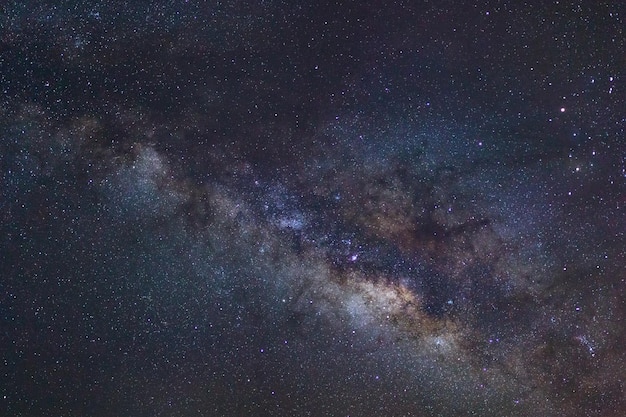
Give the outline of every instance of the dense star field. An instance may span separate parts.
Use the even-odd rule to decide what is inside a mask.
[[[0,416],[417,416],[465,416],[624,417],[626,410],[626,4],[621,1],[262,1],[4,1],[0,8]]]

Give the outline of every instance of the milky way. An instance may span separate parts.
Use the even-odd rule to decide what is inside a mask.
[[[559,2],[543,6],[456,2],[324,3],[151,1],[146,4],[67,2],[12,3],[0,9],[1,259],[0,414],[23,416],[237,416],[248,415],[323,416],[622,416],[626,412],[625,249],[626,139],[624,128],[624,7],[617,2]]]

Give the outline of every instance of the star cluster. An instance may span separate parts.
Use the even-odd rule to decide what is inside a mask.
[[[9,2],[0,7],[0,321],[0,414],[30,416],[235,416],[248,415],[323,416],[622,416],[626,411],[626,305],[626,150],[624,76],[624,6],[618,2],[405,2],[153,1],[138,4],[120,1]]]

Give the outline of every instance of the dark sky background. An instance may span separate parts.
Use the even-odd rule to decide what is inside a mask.
[[[619,1],[344,1],[3,1],[0,10],[0,416],[566,416],[620,417],[626,415],[626,33],[626,5]]]

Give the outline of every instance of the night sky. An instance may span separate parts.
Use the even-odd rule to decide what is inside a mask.
[[[461,416],[624,417],[626,410],[626,4],[621,1],[213,1],[2,1],[0,18],[0,416],[138,416]]]

